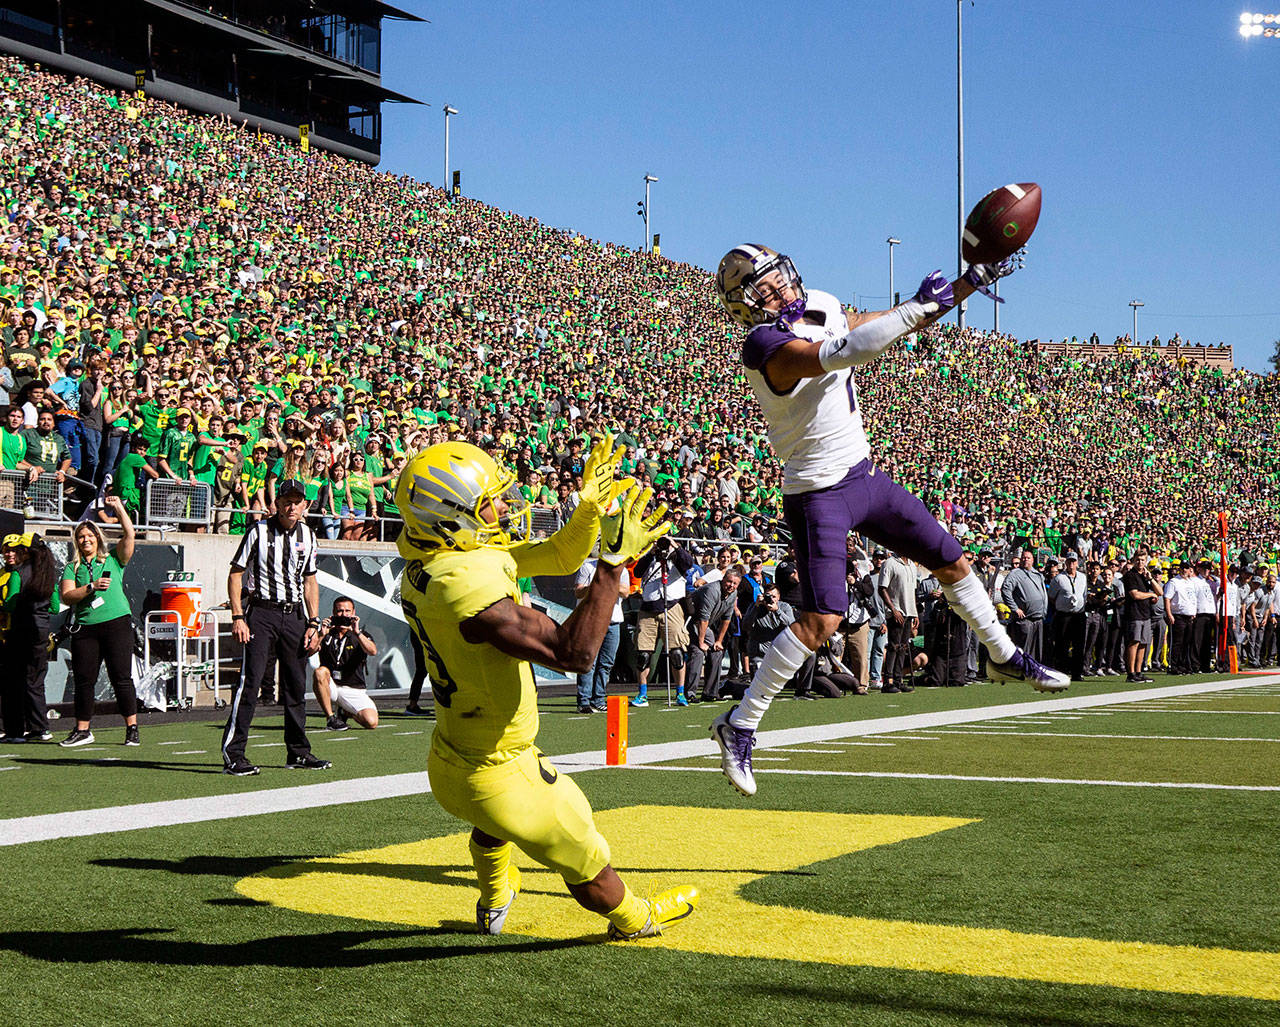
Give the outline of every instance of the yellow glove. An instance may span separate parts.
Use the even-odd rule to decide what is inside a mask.
[[[584,466],[582,487],[579,491],[580,502],[592,509],[601,517],[617,507],[614,501],[636,484],[633,478],[614,479],[623,456],[625,447],[614,447],[612,434],[607,432],[591,450]]]
[[[653,496],[653,490],[648,488],[630,490],[619,498],[616,512],[601,517],[600,534],[600,559],[607,564],[618,566],[639,558],[651,548],[657,540],[668,533],[673,527],[672,522],[664,520],[667,509],[666,504],[661,504],[647,517],[645,511]]]

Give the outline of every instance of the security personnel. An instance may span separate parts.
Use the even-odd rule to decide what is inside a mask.
[[[1002,602],[1013,612],[1009,630],[1014,642],[1035,659],[1041,659],[1043,645],[1042,634],[1044,617],[1048,607],[1047,589],[1044,576],[1035,571],[1035,555],[1033,550],[1026,548],[1021,553],[1019,566],[1007,575],[1001,589]]]
[[[1210,581],[1212,566],[1209,560],[1199,560],[1193,580],[1196,598],[1196,614],[1193,626],[1192,656],[1196,669],[1202,673],[1212,672],[1217,652],[1217,599]]]
[[[308,503],[302,481],[288,478],[277,487],[274,515],[253,525],[242,540],[233,559],[227,583],[235,637],[245,647],[241,677],[235,689],[222,742],[224,773],[236,776],[256,775],[260,769],[245,758],[245,746],[264,672],[272,655],[278,662],[285,721],[286,766],[292,769],[328,769],[332,763],[313,756],[305,732],[306,657],[319,649],[319,591],[316,576],[317,537],[305,522]],[[242,587],[249,594],[248,609],[242,608]]]
[[[1187,674],[1192,672],[1192,661],[1191,644],[1197,603],[1195,586],[1192,580],[1192,563],[1183,560],[1179,565],[1177,575],[1164,585],[1163,600],[1165,620],[1170,629],[1169,661],[1171,674]]]
[[[1087,583],[1086,576],[1078,571],[1078,555],[1073,550],[1065,555],[1065,569],[1055,576],[1048,591],[1048,597],[1054,608],[1053,633],[1053,649],[1057,660],[1070,674],[1073,680],[1081,680],[1085,669],[1086,599]]]

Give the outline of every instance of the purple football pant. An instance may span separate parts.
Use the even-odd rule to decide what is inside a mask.
[[[963,550],[958,541],[941,527],[922,501],[891,480],[867,459],[852,467],[843,480],[825,489],[783,496],[784,515],[795,545],[802,597],[801,609],[845,616],[849,603],[846,583],[847,535],[855,531],[866,535],[885,548],[934,570],[960,559]]]

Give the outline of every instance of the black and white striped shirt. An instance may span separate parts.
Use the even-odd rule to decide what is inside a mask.
[[[244,571],[243,586],[253,597],[279,603],[303,603],[303,578],[317,574],[317,542],[315,534],[304,521],[299,521],[291,531],[284,531],[274,516],[257,522],[245,533],[232,561],[232,569]]]

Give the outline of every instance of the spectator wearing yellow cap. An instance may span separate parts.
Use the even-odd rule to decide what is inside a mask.
[[[4,671],[0,676],[0,707],[6,743],[48,741],[52,737],[48,730],[44,683],[49,659],[49,637],[51,602],[57,576],[51,552],[39,534],[15,534],[5,535],[0,546],[7,575],[0,598],[0,606],[7,624],[4,648]]]
[[[264,440],[260,440],[253,445],[249,459],[245,463],[242,473],[243,492],[247,509],[251,512],[265,512],[271,508],[267,500],[266,484],[270,471],[267,457],[272,445]]]

